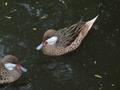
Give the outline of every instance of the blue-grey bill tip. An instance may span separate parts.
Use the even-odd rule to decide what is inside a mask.
[[[38,50],[42,49],[43,45],[44,44],[41,44],[37,46],[36,49],[37,50]]]
[[[20,67],[23,72],[27,72],[27,69],[21,66],[22,67]]]

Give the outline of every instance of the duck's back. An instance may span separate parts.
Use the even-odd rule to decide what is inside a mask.
[[[80,32],[82,29],[82,27],[86,24],[84,23],[86,22],[80,21],[78,23],[71,25],[73,26],[68,27],[58,30],[57,35],[59,39],[58,40],[57,46],[58,45],[65,48],[66,47],[70,45],[78,36]]]

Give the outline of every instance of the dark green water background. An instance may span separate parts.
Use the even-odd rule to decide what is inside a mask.
[[[0,58],[8,54],[12,54],[18,57],[21,63],[28,69],[28,73],[27,73],[19,80],[14,83],[7,85],[2,85],[0,90],[119,90],[120,86],[120,0],[0,0]],[[73,24],[77,22],[82,19],[85,21],[89,20],[93,18],[99,14],[99,17],[89,33],[84,40],[79,48],[75,51],[66,55],[58,57],[50,57],[46,56],[40,51],[35,50],[36,46],[41,42],[43,34],[46,30],[51,28],[55,29],[59,29]]]

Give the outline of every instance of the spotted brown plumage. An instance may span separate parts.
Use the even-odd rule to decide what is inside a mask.
[[[69,27],[64,28],[57,31],[52,29],[50,29],[47,31],[45,33],[43,37],[43,42],[39,45],[41,45],[39,48],[39,46],[35,49],[39,50],[42,49],[43,53],[50,56],[57,56],[65,54],[74,50],[79,47],[79,46],[84,38],[87,34],[96,20],[98,16],[97,16],[91,20],[86,22],[80,21],[78,23],[74,24]],[[51,38],[52,37],[57,37],[57,42],[52,39]],[[51,42],[55,44],[50,45],[49,42],[51,43]],[[48,41],[49,37],[51,40],[52,41]]]
[[[20,65],[17,58],[14,56],[12,55],[8,55],[6,56],[2,59],[0,61],[0,84],[9,83],[13,82],[20,78],[21,74],[22,74],[22,70],[20,69],[15,68],[17,67],[17,65]],[[8,68],[11,66],[9,65],[13,65],[11,64],[16,65],[16,66],[11,69],[12,70],[6,69]],[[4,66],[7,65],[8,67],[7,68]],[[21,65],[20,67],[22,67]]]

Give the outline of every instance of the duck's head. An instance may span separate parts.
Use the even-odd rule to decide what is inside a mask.
[[[47,45],[52,45],[56,44],[56,43],[58,39],[59,38],[55,35],[56,31],[51,29],[47,30],[49,31],[46,31],[43,37],[43,40],[41,44],[36,47],[36,50],[40,50],[41,49]]]
[[[12,71],[17,70],[18,71],[27,72],[27,69],[23,67],[19,64],[18,60],[15,56],[11,55],[8,55],[4,57],[2,61],[4,65],[4,66],[8,71]]]

